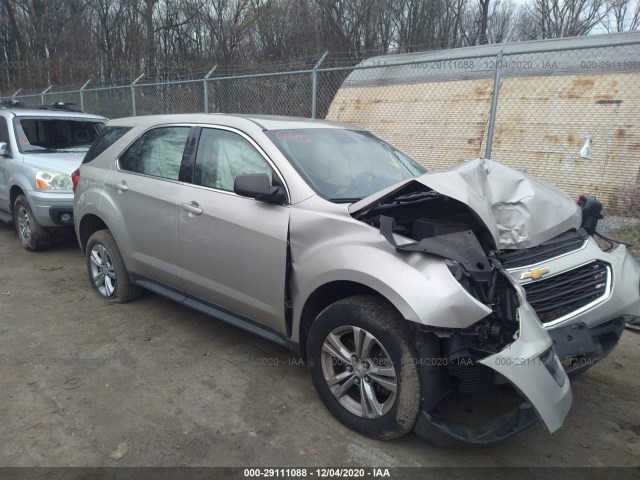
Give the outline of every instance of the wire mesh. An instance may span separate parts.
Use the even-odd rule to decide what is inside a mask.
[[[398,65],[377,60],[373,63],[364,62],[359,69],[354,69],[342,83],[327,111],[327,118],[357,124],[398,146],[429,169],[443,168],[458,162],[483,155],[492,96],[493,72],[484,58],[454,61],[419,61],[415,63]],[[321,73],[321,83],[332,82],[335,87],[341,79],[332,70],[326,79]]]
[[[204,89],[202,81],[193,81],[193,82],[135,85],[136,105],[136,115],[165,114],[204,112]]]
[[[72,103],[78,108],[80,108],[80,91],[69,91],[67,92],[49,92],[43,95],[44,105],[51,105],[57,102]]]
[[[236,77],[208,80],[209,112],[240,113],[283,115],[306,117],[311,117],[312,90],[310,72],[292,74],[287,72],[277,75]]]
[[[498,105],[493,143],[492,158],[526,172],[555,185],[575,198],[584,192],[596,195],[606,207],[606,218],[600,225],[605,234],[636,245],[640,244],[640,131],[640,58],[637,44],[620,46],[508,56],[503,57]],[[640,256],[640,250],[634,249],[635,255]]]
[[[84,111],[104,116],[107,118],[112,118],[127,117],[133,114],[132,104],[131,87],[123,87],[99,89],[87,90],[84,91]]]
[[[563,40],[567,46],[553,49],[541,43],[538,52],[520,44],[483,46],[470,49],[380,56],[353,65],[354,59],[339,63],[331,56],[314,72],[312,68],[319,56],[292,67],[302,70],[274,72],[274,66],[243,68],[220,67],[209,79],[134,85],[112,87],[84,90],[84,110],[111,118],[130,116],[137,115],[210,112],[285,115],[311,117],[314,103],[317,117],[357,124],[394,144],[432,170],[442,168],[485,154],[488,142],[492,144],[491,158],[538,177],[575,197],[584,192],[596,195],[605,205],[606,216],[601,226],[604,233],[629,243],[640,244],[640,42],[611,40],[606,44],[587,37]],[[80,92],[49,92],[44,95],[44,102],[64,101],[80,104]],[[15,96],[29,105],[40,105],[42,98],[39,93]],[[640,259],[640,247],[631,250]],[[491,106],[497,93],[496,110]]]

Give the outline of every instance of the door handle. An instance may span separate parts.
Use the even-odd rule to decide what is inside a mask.
[[[201,215],[203,212],[198,203],[194,201],[193,201],[189,203],[181,203],[181,208],[187,212],[190,216],[197,215]]]
[[[128,187],[126,181],[125,182],[124,180],[119,183],[113,183],[112,186],[117,190],[121,192],[123,191],[127,191],[128,189]]]

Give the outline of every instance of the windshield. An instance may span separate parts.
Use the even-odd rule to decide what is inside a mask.
[[[17,142],[21,153],[81,152],[86,152],[98,136],[103,126],[102,122],[83,119],[53,118],[25,117],[18,117],[14,121]]]
[[[354,202],[387,187],[406,179],[425,173],[425,169],[400,151],[368,132],[330,128],[315,129],[277,130],[265,132],[314,190],[322,196],[334,202]]]

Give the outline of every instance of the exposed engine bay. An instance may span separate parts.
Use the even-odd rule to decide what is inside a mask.
[[[483,224],[466,205],[432,190],[418,183],[408,185],[394,196],[359,214],[357,218],[379,229],[382,235],[400,252],[420,252],[434,255],[444,258],[451,272],[468,293],[492,309],[493,313],[467,329],[432,329],[438,336],[447,339],[444,343],[448,365],[459,364],[460,368],[453,368],[465,379],[464,366],[474,367],[476,361],[501,350],[516,338],[518,327],[516,312],[518,305],[517,295],[501,271],[502,267],[492,238]],[[411,243],[397,243],[394,234],[413,239]],[[477,384],[476,388],[491,387],[490,383],[483,385]],[[463,384],[461,388],[467,390],[475,389]]]

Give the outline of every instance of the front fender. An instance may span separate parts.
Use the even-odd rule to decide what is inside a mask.
[[[35,174],[33,171],[33,178],[28,178],[26,174],[21,170],[10,172],[8,180],[8,185],[10,185],[10,189],[17,186],[25,193],[28,198],[30,192],[34,190]]]
[[[442,259],[431,255],[399,252],[374,228],[351,217],[346,204],[336,205],[315,196],[303,202],[292,206],[290,219],[291,279],[291,295],[293,302],[292,341],[299,340],[300,321],[305,304],[314,291],[330,282],[347,281],[361,284],[374,290],[391,302],[405,319],[425,325],[448,328],[465,328],[490,314],[492,310],[471,296],[453,276]]]

